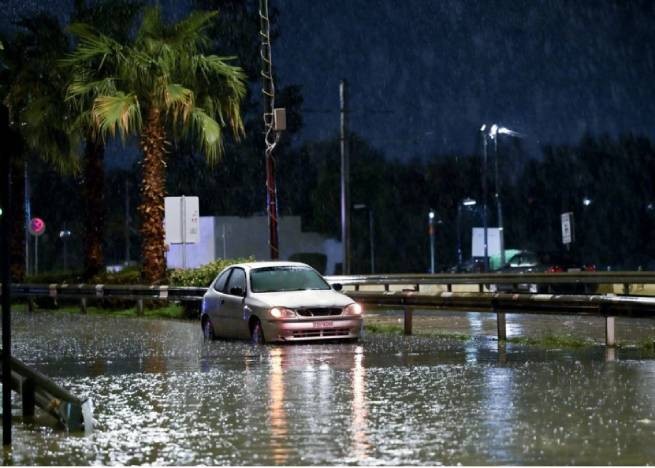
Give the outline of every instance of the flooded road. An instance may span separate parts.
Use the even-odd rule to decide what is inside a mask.
[[[609,363],[602,346],[591,345],[576,349],[553,349],[513,344],[499,347],[485,323],[494,317],[487,314],[458,314],[453,331],[480,329],[475,339],[367,334],[359,343],[254,346],[236,341],[203,342],[198,323],[117,318],[41,312],[13,314],[14,354],[77,394],[92,396],[95,407],[95,431],[89,435],[68,435],[41,416],[28,425],[20,421],[19,399],[15,399],[14,449],[4,453],[4,464],[161,464],[192,465],[421,464],[654,464],[655,456],[655,361],[652,349],[624,346]],[[652,338],[650,321],[632,322],[624,327]],[[529,330],[534,316],[508,316],[508,322]],[[571,317],[542,319],[559,328]],[[456,314],[441,314],[439,319],[448,324]],[[576,330],[582,322],[567,327]]]

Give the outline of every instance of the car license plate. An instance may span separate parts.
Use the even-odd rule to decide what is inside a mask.
[[[315,321],[317,322],[313,322],[313,327],[316,328],[329,328],[333,326],[333,322],[331,321]]]

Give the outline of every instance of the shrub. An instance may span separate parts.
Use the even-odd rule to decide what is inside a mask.
[[[177,286],[189,286],[204,287],[209,285],[213,279],[217,276],[220,271],[233,264],[251,262],[255,261],[254,257],[248,257],[249,258],[225,259],[217,260],[200,267],[191,269],[174,269],[169,272],[169,284]]]

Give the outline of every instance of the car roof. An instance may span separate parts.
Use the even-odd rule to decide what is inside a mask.
[[[304,263],[299,262],[281,261],[263,261],[259,262],[253,262],[234,264],[229,267],[240,267],[249,270],[258,268],[275,267],[291,267],[293,266],[298,267],[298,266],[311,268],[310,266]]]

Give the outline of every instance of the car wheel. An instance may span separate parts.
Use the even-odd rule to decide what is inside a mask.
[[[253,344],[264,344],[265,340],[263,331],[261,323],[258,319],[255,319],[251,330],[251,340]]]
[[[203,335],[205,340],[210,341],[214,340],[216,338],[215,335],[213,325],[210,319],[206,318],[203,323]]]

